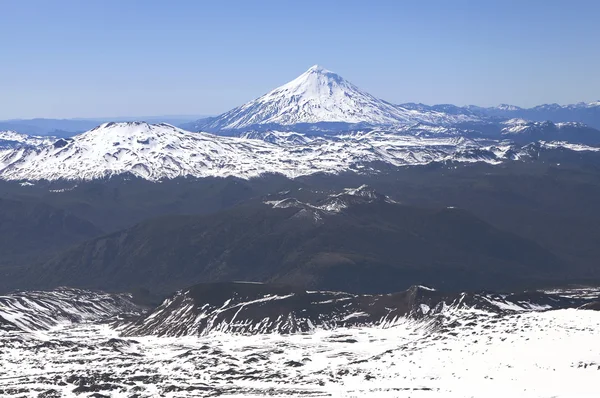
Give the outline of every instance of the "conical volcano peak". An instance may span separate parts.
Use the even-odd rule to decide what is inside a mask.
[[[318,65],[314,65],[298,77],[258,98],[218,116],[204,121],[192,127],[197,131],[219,132],[225,130],[242,130],[267,128],[272,129],[278,126],[307,125],[325,123],[337,124],[336,128],[345,129],[354,128],[356,124],[371,126],[390,126],[419,123],[443,123],[456,120],[444,113],[436,111],[410,109],[395,105],[377,98],[359,88],[341,76]]]
[[[291,81],[283,86],[284,87],[295,84],[316,84],[313,82],[321,82],[321,84],[328,84],[330,83],[335,84],[339,84],[347,86],[352,86],[354,90],[360,91],[350,83],[334,72],[324,68],[319,65],[314,65],[311,67],[297,78]],[[272,91],[278,91],[276,89]]]
[[[315,64],[295,79],[277,88],[258,98],[213,119],[205,125],[199,126],[199,130],[212,131],[250,128],[251,126],[308,124],[326,122],[354,124],[363,123],[374,125],[391,125],[411,120],[406,110],[398,108],[363,91],[337,74]]]
[[[282,102],[300,107],[305,114],[310,110],[304,108],[309,103],[311,107],[322,108],[326,111],[335,110],[336,106],[345,106],[344,102],[354,98],[359,98],[367,94],[362,92],[355,86],[338,75],[332,72],[315,65],[293,80],[273,90],[257,100],[262,104],[266,104],[272,101]],[[289,109],[297,112],[297,109]]]
[[[306,73],[334,73],[317,64],[315,64],[306,71]]]
[[[316,64],[312,66],[306,71],[309,72],[321,72],[327,70],[321,66],[317,64]]]

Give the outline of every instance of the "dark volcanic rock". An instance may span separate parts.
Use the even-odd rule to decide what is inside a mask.
[[[203,335],[214,331],[245,334],[306,332],[317,328],[328,329],[347,326],[380,325],[392,325],[403,317],[422,318],[442,313],[449,308],[459,308],[474,307],[494,313],[579,307],[589,300],[551,295],[540,292],[528,292],[519,294],[473,293],[446,293],[420,286],[414,286],[403,292],[381,295],[358,295],[340,292],[308,291],[295,287],[271,284],[242,283],[201,284],[179,292],[164,301],[160,306],[132,322],[126,322],[122,333],[127,336],[144,335],[179,336],[186,335]]]
[[[7,331],[13,331],[18,329],[13,323],[8,321],[1,316],[0,317],[0,330]]]
[[[37,395],[39,396],[36,397],[41,398],[61,398],[62,396],[62,394],[58,391],[54,389],[49,389],[51,390],[48,390]]]
[[[578,308],[582,309],[591,310],[600,311],[600,301],[595,301],[593,302],[587,303]]]

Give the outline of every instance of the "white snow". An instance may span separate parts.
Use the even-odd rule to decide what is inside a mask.
[[[581,152],[579,151],[599,152],[600,148],[582,144],[571,143],[563,141],[552,141],[548,142],[546,141],[541,141],[540,143],[543,147],[553,149],[562,148],[574,151]]]
[[[24,134],[13,131],[0,131],[0,147],[5,146],[3,142],[7,143],[34,146],[49,144],[57,140],[57,138],[52,136],[39,136]]]
[[[26,292],[0,297],[0,315],[19,324],[23,330],[0,329],[0,394],[4,397],[36,397],[53,389],[62,397],[90,396],[83,388],[95,388],[100,394],[120,398],[135,395],[186,398],[212,396],[238,397],[261,396],[353,397],[360,396],[395,397],[464,397],[583,398],[600,396],[600,385],[597,381],[600,370],[600,352],[597,341],[600,330],[600,311],[569,309],[550,310],[524,302],[512,306],[505,295],[483,295],[499,312],[463,305],[464,294],[451,304],[431,308],[423,303],[419,307],[423,317],[394,317],[369,326],[328,328],[310,327],[309,332],[282,335],[275,333],[225,333],[244,321],[218,319],[223,311],[239,311],[245,306],[287,299],[290,295],[271,295],[245,302],[226,301],[216,306],[212,314],[190,312],[193,302],[185,301],[163,321],[171,325],[209,319],[213,327],[204,335],[169,337],[146,336],[122,337],[121,329],[100,320],[132,307],[126,297],[72,289],[59,289],[53,292]],[[599,290],[595,286],[550,291],[564,297],[597,299]],[[360,318],[367,315],[360,311],[349,311],[344,319]],[[182,298],[181,294],[164,301],[163,308]],[[270,321],[266,319],[248,327],[260,328]],[[156,322],[156,317],[149,316],[146,322]],[[277,322],[289,321],[280,317]]]
[[[110,326],[84,323],[52,329],[40,340],[33,336],[0,335],[0,390],[26,388],[32,397],[53,388],[66,397],[76,397],[77,380],[65,383],[69,376],[97,377],[105,373],[109,379],[96,384],[113,387],[99,392],[114,397],[128,397],[138,390],[143,396],[186,397],[220,396],[239,397],[274,395],[283,397],[310,396],[354,397],[359,396],[395,397],[487,397],[560,398],[595,397],[600,395],[597,377],[600,370],[600,352],[597,348],[597,337],[600,330],[600,312],[576,310],[530,312],[500,316],[464,310],[449,316],[444,322],[452,333],[433,328],[431,323],[402,319],[389,328],[365,327],[324,330],[292,335],[265,334],[246,336],[215,332],[203,337],[147,337],[123,338]],[[49,347],[39,346],[44,340]]]
[[[433,162],[451,162],[499,164],[507,160],[519,160],[532,155],[527,148],[510,143],[466,138],[451,129],[440,131],[424,129],[420,126],[413,128],[368,129],[325,136],[309,136],[299,133],[274,131],[244,134],[240,137],[230,137],[204,133],[192,133],[167,124],[150,124],[142,122],[106,123],[71,139],[35,146],[26,146],[0,150],[0,179],[21,181],[54,180],[91,180],[126,174],[153,181],[183,177],[225,177],[232,176],[247,179],[273,173],[293,178],[318,173],[337,173],[350,171],[358,173],[375,173],[372,162],[380,162],[394,166],[424,165]],[[595,151],[599,148],[563,142],[543,143],[548,149],[561,148],[578,151]],[[516,120],[506,123],[505,134],[516,134],[537,125]]]
[[[421,122],[441,124],[468,119],[465,115],[450,115],[440,112],[429,111],[423,112],[404,108],[379,99],[363,91],[340,76],[319,66],[315,65],[295,79],[258,98],[219,116],[203,127],[208,130],[217,129],[241,129],[256,125],[276,124],[281,125],[291,125],[301,123],[337,122],[350,123],[365,123],[375,125],[411,124]]]
[[[51,292],[39,291],[18,292],[5,296],[0,296],[0,317],[10,322],[21,330],[28,331],[44,330],[65,322],[69,324],[75,321],[95,320],[121,313],[127,308],[133,311],[137,308],[129,301],[129,297],[125,295],[112,295],[100,292],[94,292],[69,288],[58,288]]]
[[[218,177],[235,176],[242,178],[252,178],[267,173],[279,173],[291,178],[320,172],[335,173],[350,170],[360,170],[360,166],[370,162],[379,161],[396,166],[425,164],[435,161],[453,160],[460,161],[478,161],[477,157],[463,158],[464,153],[482,147],[478,142],[460,137],[447,136],[424,137],[374,130],[308,140],[281,140],[276,143],[240,137],[227,137],[204,133],[191,133],[167,124],[149,124],[141,122],[107,123],[87,132],[74,137],[63,145],[47,145],[34,148],[21,148],[0,152],[0,179],[11,180],[90,180],[129,173],[135,176],[154,181],[185,176],[201,177],[214,176]],[[482,157],[481,161],[494,162],[498,160]]]
[[[513,111],[520,110],[521,108],[517,106],[508,104],[500,104],[499,106],[495,107],[495,109],[509,111]]]

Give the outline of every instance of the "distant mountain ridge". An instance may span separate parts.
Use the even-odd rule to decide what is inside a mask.
[[[383,292],[400,290],[427,280],[432,283],[460,289],[476,286],[497,287],[505,282],[538,278],[542,275],[561,275],[564,265],[557,257],[533,242],[495,228],[465,211],[457,209],[426,209],[399,204],[364,186],[330,196],[320,203],[306,203],[290,198],[286,206],[274,205],[272,199],[265,203],[250,203],[206,216],[169,216],[147,221],[130,228],[91,240],[64,252],[40,266],[31,268],[30,273],[23,278],[26,283],[46,289],[54,284],[103,289],[126,289],[143,286],[152,290],[169,291],[192,283],[243,280],[284,283],[313,289],[332,289],[359,292]]]
[[[430,105],[412,103],[400,104],[400,106],[410,109],[416,109],[423,112],[434,111],[443,111],[452,114],[462,115],[481,119],[479,120],[500,119],[523,119],[534,122],[541,122],[550,121],[554,123],[559,123],[576,122],[585,124],[596,129],[600,129],[600,101],[587,102],[582,102],[574,104],[560,105],[555,103],[551,104],[544,104],[529,108],[523,108],[513,105],[507,104],[503,104],[493,107],[483,107],[472,105],[462,107],[450,104],[436,105],[428,106]]]
[[[0,130],[11,130],[19,133],[33,135],[67,137],[87,131],[102,123],[143,121],[158,124],[163,123],[176,125],[185,130],[218,133],[222,135],[233,135],[250,130],[292,130],[298,132],[346,131],[369,127],[387,127],[423,123],[436,126],[450,126],[473,122],[487,122],[518,118],[536,122],[550,121],[555,123],[576,122],[585,124],[600,130],[600,100],[566,105],[543,104],[528,109],[505,103],[491,108],[473,105],[463,106],[448,104],[427,105],[420,103],[407,103],[397,104],[380,99],[362,90],[339,75],[315,64],[295,79],[247,103],[219,115],[193,120],[199,116],[183,115],[132,117],[53,119],[38,118],[25,120],[0,120]]]
[[[318,173],[335,174],[348,171],[363,173],[377,172],[381,167],[396,167],[422,165],[433,163],[463,163],[482,162],[497,164],[512,160],[531,159],[527,144],[540,140],[543,145],[558,139],[562,142],[550,144],[551,148],[574,149],[569,144],[578,144],[578,150],[597,151],[600,144],[600,131],[577,124],[523,124],[521,134],[503,134],[506,124],[485,125],[489,132],[467,129],[420,124],[387,129],[364,129],[335,134],[319,135],[278,131],[256,132],[249,131],[237,136],[224,136],[200,132],[194,133],[166,124],[150,124],[142,122],[120,123],[106,123],[80,135],[54,141],[42,140],[36,145],[22,145],[0,149],[0,179],[13,181],[66,180],[74,181],[102,179],[120,175],[129,175],[153,181],[183,177],[223,177],[232,176],[248,179],[270,174],[279,174],[292,178]]]
[[[38,146],[52,143],[57,140],[57,137],[49,136],[38,136],[25,134],[14,131],[0,131],[0,149],[13,148],[23,146]]]
[[[46,118],[0,120],[0,131],[11,131],[32,136],[40,136],[69,137],[89,130],[101,124],[111,122],[144,121],[150,123],[159,123],[180,124],[187,123],[196,119],[201,116],[181,115],[166,115],[164,116],[128,117],[109,117],[87,118],[56,119]]]
[[[193,131],[206,131],[229,135],[234,131],[241,131],[251,129],[283,129],[288,125],[300,132],[313,129],[330,130],[354,129],[367,126],[394,126],[421,123],[446,126],[468,122],[480,122],[498,118],[503,119],[521,118],[533,121],[572,122],[584,123],[596,128],[600,128],[600,101],[568,105],[546,104],[527,109],[505,103],[495,107],[466,106],[462,107],[450,104],[427,105],[418,103],[393,104],[379,99],[363,91],[337,74],[315,64],[298,77],[258,98],[217,116],[199,120],[195,122],[183,124],[182,128]]]
[[[375,173],[386,167],[483,162],[496,165],[515,160],[529,160],[536,157],[531,144],[547,149],[561,149],[596,152],[600,146],[600,132],[581,121],[536,121],[536,118],[505,117],[526,112],[560,112],[585,111],[593,115],[600,110],[600,102],[570,106],[546,105],[528,110],[505,104],[492,108],[462,107],[446,104],[431,106],[413,103],[395,105],[370,95],[335,73],[315,65],[298,77],[258,98],[219,116],[188,124],[189,131],[167,123],[127,122],[108,122],[71,137],[50,137],[28,136],[10,131],[0,133],[0,179],[14,181],[95,180],[127,175],[154,181],[184,177],[238,177],[247,179],[272,174],[280,174],[292,178],[318,173],[335,174],[350,171],[358,173]],[[65,123],[89,123],[89,120],[66,120]]]

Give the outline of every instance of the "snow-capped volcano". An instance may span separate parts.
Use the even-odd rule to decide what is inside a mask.
[[[3,179],[30,179],[34,180],[47,179],[89,180],[127,173],[150,180],[182,176],[237,175],[247,173],[247,177],[260,174],[268,170],[269,166],[260,162],[261,154],[270,153],[276,158],[277,147],[263,141],[214,136],[209,134],[188,132],[167,124],[150,124],[143,122],[125,122],[121,123],[105,123],[89,131],[69,139],[62,139],[50,145],[33,148],[22,148],[0,154],[0,174]]]
[[[356,86],[335,73],[315,65],[295,79],[254,100],[214,118],[199,122],[194,126],[196,130],[212,131],[241,129],[263,125],[286,125],[328,123],[366,124],[379,126],[422,122],[441,123],[452,121],[456,118],[441,112],[429,111],[425,112],[391,104],[361,90]]]

